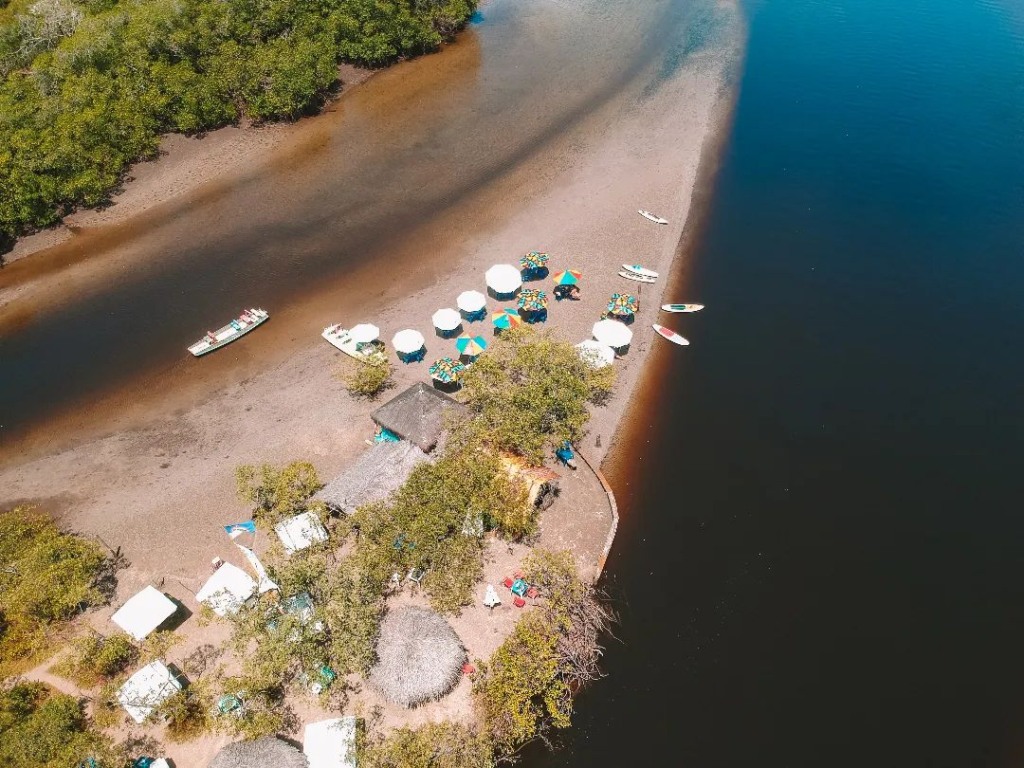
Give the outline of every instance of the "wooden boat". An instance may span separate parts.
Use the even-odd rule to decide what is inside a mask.
[[[704,308],[704,304],[689,303],[691,304],[665,304],[661,306],[661,310],[672,313],[692,313],[700,311]]]
[[[201,339],[188,347],[189,352],[198,357],[220,348],[240,338],[270,318],[269,313],[263,309],[251,308],[242,312],[238,317],[216,331],[210,331]]]
[[[355,359],[365,362],[382,354],[382,346],[379,342],[359,343],[352,339],[350,331],[338,324],[325,328],[321,335],[326,341],[339,350]]]
[[[664,225],[668,224],[668,220],[658,216],[647,210],[639,209],[639,214],[649,220],[655,223]]]
[[[655,283],[657,279],[644,276],[631,272],[623,271],[619,271],[618,275],[624,278],[637,282],[646,284]]]
[[[653,324],[652,326],[655,331],[664,338],[678,345],[682,346],[689,345],[689,341],[674,331],[658,324]]]
[[[634,264],[635,265],[621,264],[622,268],[628,272],[636,274],[645,277],[655,279],[659,277],[659,273],[648,269],[640,265]]]

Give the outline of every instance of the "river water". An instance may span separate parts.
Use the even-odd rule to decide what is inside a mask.
[[[607,585],[623,620],[605,658],[608,677],[580,697],[575,726],[554,756],[530,755],[533,766],[1012,766],[1024,762],[1024,527],[1022,513],[1024,258],[1024,6],[1007,0],[766,0],[748,5],[750,39],[733,128],[678,299],[706,302],[703,315],[671,321],[694,342],[686,350],[666,349],[650,368],[643,416],[619,446],[610,479],[618,491],[624,522],[608,564]]]

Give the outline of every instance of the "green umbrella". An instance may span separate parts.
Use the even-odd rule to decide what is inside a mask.
[[[449,357],[445,357],[438,360],[429,368],[429,372],[434,379],[442,383],[450,383],[458,380],[461,373],[465,368],[465,365]]]

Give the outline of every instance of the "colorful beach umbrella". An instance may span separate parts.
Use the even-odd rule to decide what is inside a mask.
[[[565,270],[555,275],[553,279],[556,285],[577,285],[582,277],[582,272],[577,270]]]
[[[456,361],[449,357],[445,357],[438,360],[430,366],[429,371],[432,378],[442,383],[449,383],[457,381],[465,367],[463,363]]]
[[[633,316],[639,309],[639,302],[637,298],[630,294],[626,294],[614,293],[609,302],[607,308],[607,313],[622,316]]]
[[[432,317],[432,321],[435,327],[442,331],[452,331],[460,325],[462,321],[461,317],[457,311],[450,308],[444,308],[435,312]]]
[[[519,296],[518,303],[518,307],[522,310],[530,312],[536,311],[540,311],[547,308],[548,301],[546,292],[534,289],[523,289]]]
[[[545,267],[549,259],[548,253],[542,252],[532,251],[520,258],[521,268],[525,270],[532,269],[540,269]]]
[[[486,297],[480,292],[473,290],[461,292],[457,299],[457,305],[459,309],[467,313],[471,313],[478,312],[486,306]]]
[[[487,286],[499,294],[506,294],[513,293],[522,286],[522,277],[519,270],[509,264],[497,264],[488,269],[485,275]]]
[[[507,329],[521,326],[524,322],[517,309],[507,308],[499,312],[491,315],[491,319],[494,326],[499,329]]]
[[[456,340],[456,347],[459,353],[466,356],[475,357],[484,351],[487,346],[487,342],[482,336],[471,336],[468,334],[464,334]]]
[[[392,340],[392,343],[396,351],[401,354],[411,354],[417,352],[424,347],[425,343],[424,336],[418,331],[411,329],[405,329],[395,334]]]
[[[627,346],[632,340],[632,333],[631,329],[621,322],[615,320],[605,319],[594,324],[592,331],[593,337],[599,342],[615,349]]]

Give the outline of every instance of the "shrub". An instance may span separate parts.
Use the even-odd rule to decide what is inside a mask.
[[[120,633],[106,637],[97,633],[89,633],[79,638],[72,643],[68,656],[55,668],[56,672],[73,680],[82,686],[89,687],[117,676],[138,658],[139,651],[127,635]]]
[[[374,399],[386,390],[394,386],[393,375],[393,366],[387,359],[382,356],[378,358],[373,358],[363,363],[353,363],[349,371],[345,376],[344,383],[349,393],[356,397]]]
[[[416,729],[402,728],[394,730],[385,738],[365,745],[360,752],[360,764],[365,768],[490,768],[494,767],[493,748],[485,736],[465,725],[449,722],[427,724]]]
[[[260,466],[246,465],[236,468],[236,486],[239,497],[253,505],[253,519],[271,526],[284,519],[304,511],[308,500],[321,486],[315,467],[309,462],[295,461],[278,470],[266,463]]]

